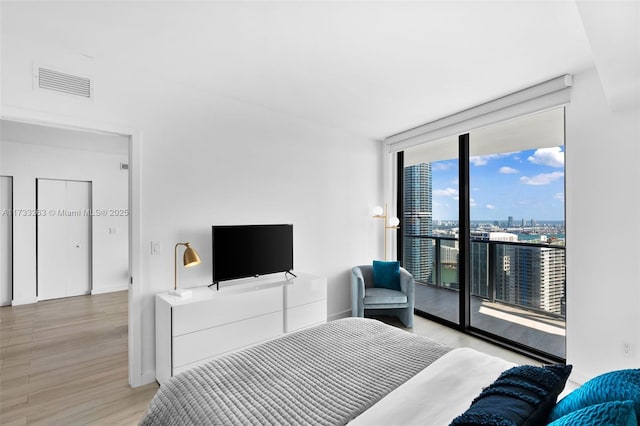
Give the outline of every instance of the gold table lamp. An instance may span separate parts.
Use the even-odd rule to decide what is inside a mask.
[[[177,282],[177,277],[178,263],[177,258],[178,246],[185,246],[186,248],[183,255],[183,267],[191,267],[200,264],[201,260],[196,250],[191,247],[189,241],[184,243],[178,243],[175,245],[174,256],[174,290],[170,291],[169,294],[185,298],[190,297],[192,292],[188,289],[178,289]]]

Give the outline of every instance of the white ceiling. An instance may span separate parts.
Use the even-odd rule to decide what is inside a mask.
[[[366,1],[210,2],[202,1],[46,2],[3,3],[2,33],[67,50],[100,63],[116,64],[127,72],[132,83],[149,75],[165,80],[167,85],[189,87],[207,96],[227,97],[379,139],[565,73],[574,73],[594,65],[592,52],[574,1],[465,1]]]
[[[44,126],[6,120],[0,120],[0,139],[4,142],[11,142],[45,146],[122,155],[128,155],[128,150],[129,142],[128,137],[123,136],[89,132]]]

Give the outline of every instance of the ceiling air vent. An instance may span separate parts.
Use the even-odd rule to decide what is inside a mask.
[[[91,79],[62,72],[38,66],[34,67],[34,86],[40,89],[44,89],[64,93],[89,99],[92,98],[93,90]]]

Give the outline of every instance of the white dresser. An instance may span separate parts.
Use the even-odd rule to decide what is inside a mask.
[[[164,293],[156,294],[156,378],[161,384],[171,376],[198,365],[218,356],[274,338],[283,334],[326,322],[327,314],[327,278],[298,273],[298,277],[289,280],[257,279],[242,283],[223,285],[218,292],[212,287],[193,288],[192,298],[184,299]]]

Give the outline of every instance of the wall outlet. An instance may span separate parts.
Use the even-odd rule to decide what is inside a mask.
[[[633,345],[629,342],[623,341],[622,344],[622,351],[624,356],[629,358],[633,357]]]
[[[159,255],[160,253],[161,246],[159,241],[151,241],[151,255]]]

